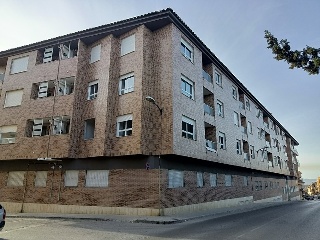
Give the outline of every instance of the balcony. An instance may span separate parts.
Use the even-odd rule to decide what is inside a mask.
[[[214,109],[210,106],[206,104],[204,104],[204,113],[210,115],[210,116],[214,116]]]
[[[217,152],[217,143],[209,140],[206,140],[206,149],[213,152]]]
[[[202,71],[203,79],[204,79],[208,81],[209,83],[213,83],[212,76],[205,71],[204,70]]]
[[[241,126],[240,128],[242,133],[246,134],[247,136],[247,127]]]
[[[269,124],[267,122],[263,122],[264,127],[268,128],[269,130]]]
[[[244,160],[245,160],[249,161],[250,160],[250,156],[249,153],[244,153]]]
[[[291,149],[294,154],[298,156],[299,155],[297,149],[295,149],[291,144]]]
[[[245,105],[243,101],[242,103],[240,100],[239,107],[239,108],[244,110],[245,109]]]
[[[269,148],[271,148],[271,145],[269,141],[266,141],[266,146]]]

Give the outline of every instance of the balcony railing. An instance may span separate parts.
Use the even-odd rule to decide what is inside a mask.
[[[240,101],[239,105],[240,109],[245,109],[245,105],[244,102]]]
[[[271,145],[269,141],[266,141],[266,146],[270,148],[271,148]]]
[[[206,140],[206,149],[210,151],[216,152],[217,150],[217,143],[209,140]]]
[[[204,113],[208,114],[209,115],[214,116],[214,109],[210,106],[206,104],[204,104]]]
[[[263,122],[264,126],[267,128],[269,128],[269,123],[265,122]]]
[[[291,149],[294,154],[298,156],[299,155],[297,149],[295,149],[291,144]]]
[[[205,71],[203,69],[202,74],[204,79],[211,83],[213,83],[212,76]]]
[[[244,160],[250,160],[250,156],[249,153],[244,153]]]
[[[0,81],[3,81],[4,79],[5,74],[4,73],[0,73]]]
[[[241,132],[245,134],[247,134],[247,127],[241,126],[240,129],[241,127]]]

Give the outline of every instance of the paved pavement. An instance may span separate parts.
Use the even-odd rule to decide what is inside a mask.
[[[225,216],[237,213],[252,211],[258,209],[281,205],[285,204],[289,204],[292,202],[270,202],[268,203],[254,203],[232,207],[221,208],[210,210],[203,212],[195,212],[186,214],[182,214],[169,216],[135,216],[119,215],[79,214],[70,214],[48,213],[7,213],[7,218],[33,218],[56,219],[80,219],[85,220],[108,221],[127,222],[140,223],[163,224],[170,224],[179,223],[187,221],[206,217],[210,217],[212,218]]]

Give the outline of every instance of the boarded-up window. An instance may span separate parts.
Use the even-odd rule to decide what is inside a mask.
[[[27,71],[29,56],[24,57],[15,59],[12,60],[10,72],[12,74],[23,72]]]
[[[232,176],[230,175],[225,175],[225,186],[232,186]]]
[[[78,186],[78,179],[79,171],[77,170],[68,170],[65,172],[64,179],[64,185],[67,187],[74,187]]]
[[[4,107],[8,107],[17,106],[21,105],[22,100],[23,90],[21,89],[22,90],[7,91],[6,94]]]
[[[135,35],[132,35],[128,37],[123,39],[121,42],[121,56],[125,55],[131,52],[135,51]]]
[[[175,188],[182,187],[184,186],[183,171],[171,170],[169,170],[168,173],[168,179],[169,185],[168,183],[168,188]]]
[[[86,177],[86,187],[107,187],[108,185],[108,179],[109,171],[107,170],[87,170]]]
[[[11,171],[13,172],[9,172],[9,174],[7,182],[7,186],[16,187],[22,186],[24,185],[24,181],[25,173],[24,171]]]
[[[210,186],[213,187],[217,186],[217,174],[211,173],[210,174]]]
[[[46,187],[47,177],[47,171],[37,171],[36,174],[35,180],[34,184],[35,182],[35,187]]]
[[[90,63],[93,63],[100,60],[101,46],[101,44],[100,44],[96,46],[91,49]]]

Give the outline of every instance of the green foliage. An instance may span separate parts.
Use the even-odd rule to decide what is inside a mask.
[[[287,39],[283,39],[279,41],[269,31],[265,30],[265,34],[264,38],[267,38],[268,48],[271,49],[273,54],[275,54],[275,59],[279,61],[282,60],[286,61],[289,65],[289,69],[297,68],[301,68],[310,74],[310,75],[319,74],[320,62],[320,49],[318,49],[308,46],[301,51],[296,50],[292,51]]]

